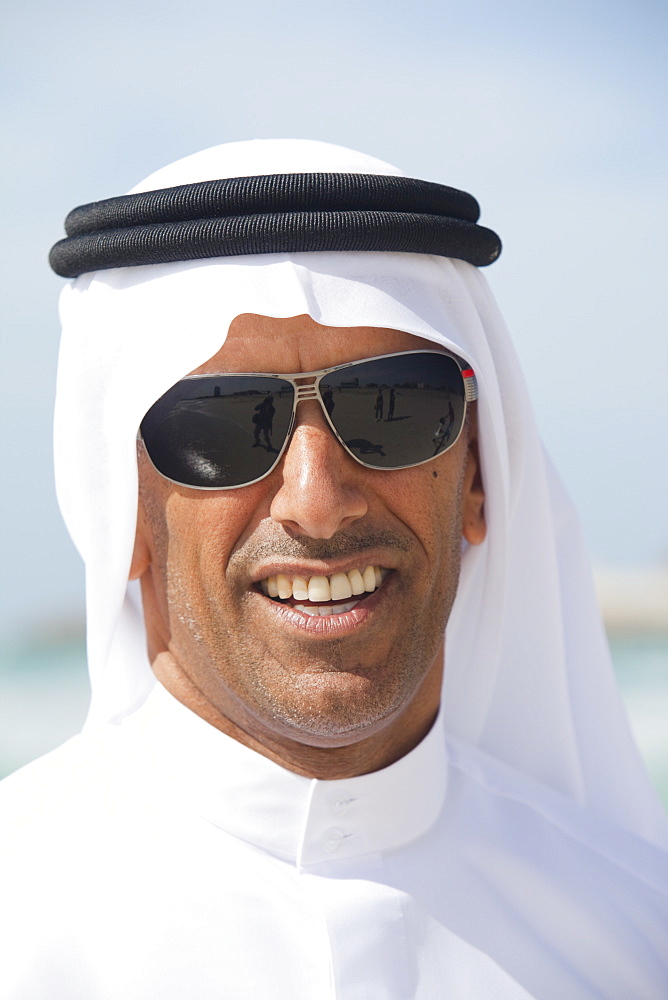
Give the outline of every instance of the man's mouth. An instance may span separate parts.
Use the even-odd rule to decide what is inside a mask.
[[[310,616],[325,616],[343,614],[350,611],[364,599],[379,588],[390,570],[382,567],[369,565],[363,568],[353,569],[347,572],[337,572],[328,576],[291,576],[284,574],[271,575],[259,581],[259,587],[264,595],[278,602],[286,602],[296,610]]]

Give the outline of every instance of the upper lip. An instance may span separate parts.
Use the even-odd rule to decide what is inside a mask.
[[[394,569],[388,559],[372,554],[364,554],[360,553],[348,559],[329,562],[318,560],[285,563],[280,561],[264,563],[251,574],[251,584],[255,584],[268,577],[280,574],[293,578],[299,576],[308,579],[315,576],[331,576],[337,573],[346,573],[354,569],[363,570],[369,565],[378,566],[383,569]]]

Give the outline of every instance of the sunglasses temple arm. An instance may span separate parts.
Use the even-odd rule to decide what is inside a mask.
[[[473,370],[474,369],[469,368],[462,370],[462,377],[464,381],[465,395],[466,402],[474,402],[478,397],[477,379]]]

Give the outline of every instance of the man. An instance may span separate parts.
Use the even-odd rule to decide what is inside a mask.
[[[260,445],[259,435],[261,430],[263,432],[266,450],[272,450],[271,439],[271,435],[273,427],[273,418],[275,410],[273,406],[273,397],[269,395],[264,398],[262,402],[255,407],[252,419],[254,424],[254,437],[253,446],[256,447]]]
[[[375,411],[376,421],[379,422],[382,420],[384,404],[384,399],[383,395],[382,388],[379,388],[376,395],[375,404]]]
[[[61,273],[80,276],[63,292],[56,444],[60,506],[86,563],[92,705],[85,733],[6,782],[1,807],[15,817],[2,845],[3,991],[11,998],[430,998],[659,998],[666,988],[664,820],[643,775],[620,709],[576,524],[538,442],[525,388],[492,298],[476,266],[496,257],[499,240],[480,227],[468,196],[401,178],[397,170],[368,157],[319,143],[267,142],[216,147],[149,176],[134,196],[76,210],[54,262]],[[377,425],[371,403],[378,384],[402,387],[402,419]],[[252,413],[272,396],[274,452],[253,446]],[[434,423],[452,402],[457,427],[433,456]]]
[[[388,410],[388,416],[387,418],[389,422],[393,419],[395,407],[396,400],[394,387],[391,387],[390,390]]]

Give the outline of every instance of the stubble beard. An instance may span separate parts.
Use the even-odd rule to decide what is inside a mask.
[[[257,641],[260,634],[244,617],[244,609],[254,598],[241,592],[233,601],[234,615],[225,615],[223,600],[209,599],[205,613],[192,607],[188,582],[172,572],[169,578],[169,601],[190,650],[180,657],[190,660],[191,679],[212,704],[244,729],[244,719],[254,721],[297,741],[319,745],[363,737],[365,732],[398,715],[412,700],[437,656],[457,588],[461,551],[460,537],[451,531],[451,544],[440,565],[440,582],[429,590],[427,601],[407,600],[413,612],[407,625],[403,618],[400,631],[386,658],[374,663],[372,654],[362,660],[351,637],[314,642],[296,640],[289,656],[276,650],[274,643]],[[359,542],[360,550],[369,544],[369,539]]]

